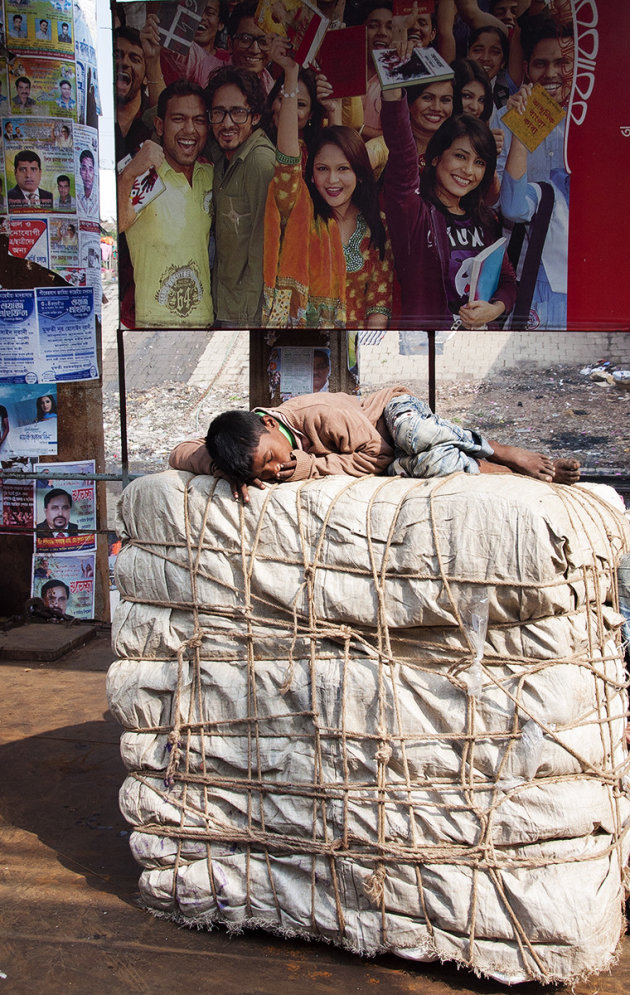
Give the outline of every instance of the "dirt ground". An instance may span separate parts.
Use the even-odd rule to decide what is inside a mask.
[[[436,409],[439,414],[454,421],[479,430],[486,436],[510,444],[545,451],[558,456],[574,455],[587,468],[630,471],[630,390],[594,381],[573,367],[556,367],[541,371],[507,371],[501,378],[490,381],[438,384]],[[424,385],[411,384],[415,389]]]

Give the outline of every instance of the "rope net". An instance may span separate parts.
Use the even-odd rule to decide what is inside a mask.
[[[554,487],[523,478],[454,476],[433,481],[334,477],[252,493],[249,508],[233,502],[226,483],[172,471],[133,482],[120,501],[121,530],[127,541],[116,566],[122,601],[113,626],[117,657],[108,677],[109,705],[123,726],[122,755],[129,772],[121,793],[122,812],[133,826],[132,851],[144,869],[139,883],[143,900],[152,911],[191,925],[261,926],[281,934],[323,938],[360,953],[396,952],[418,960],[449,959],[501,980],[573,981],[611,966],[624,926],[624,878],[630,847],[626,733],[627,701],[615,565],[630,543],[629,522],[602,497],[581,487]]]

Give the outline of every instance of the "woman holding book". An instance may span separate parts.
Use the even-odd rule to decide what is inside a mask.
[[[393,261],[384,221],[379,212],[377,194],[364,143],[355,130],[340,126],[323,128],[310,150],[304,179],[302,175],[298,116],[299,70],[284,39],[274,38],[270,51],[272,60],[285,71],[277,125],[276,171],[268,192],[265,220],[263,323],[271,326],[314,327],[386,328],[391,309]]]
[[[484,328],[511,310],[515,300],[515,277],[509,262],[504,258],[497,287],[490,301],[468,301],[468,275],[471,259],[500,236],[499,222],[484,202],[493,179],[496,165],[496,148],[494,139],[486,124],[467,114],[445,120],[430,140],[425,153],[426,165],[420,176],[409,107],[399,88],[383,91],[382,119],[384,136],[390,151],[384,186],[386,211],[402,298],[401,326],[443,328],[462,325],[466,329]]]

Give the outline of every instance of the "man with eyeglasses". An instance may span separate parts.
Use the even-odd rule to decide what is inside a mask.
[[[216,250],[213,268],[213,297],[218,327],[244,328],[260,326],[262,317],[264,215],[268,187],[274,172],[275,148],[259,125],[267,103],[259,75],[241,68],[228,66],[213,73],[206,91],[214,140],[208,156],[214,163],[214,194]]]
[[[235,7],[229,18],[227,27],[228,33],[228,45],[231,55],[232,63],[235,67],[255,73],[259,78],[262,84],[266,95],[271,91],[275,81],[266,67],[269,61],[268,52],[269,46],[268,37],[257,23],[254,16],[258,5],[257,0],[245,0]]]

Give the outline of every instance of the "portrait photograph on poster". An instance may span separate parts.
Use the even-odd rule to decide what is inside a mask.
[[[11,51],[28,52],[58,56],[62,58],[74,59],[73,0],[9,0],[5,0],[5,9],[8,28],[7,41]]]
[[[630,29],[630,7],[593,0],[535,0],[521,6],[516,22],[484,0],[453,4],[452,24],[442,16],[438,33],[439,5],[396,4],[394,11],[348,0],[329,24],[298,0],[247,2],[234,5],[228,17],[217,0],[207,0],[186,19],[179,4],[119,3],[124,22],[114,30],[120,256],[121,324],[128,328],[306,328],[468,330],[630,330],[628,287],[616,275],[615,261],[622,249],[614,205],[630,163],[630,122],[624,116],[630,94],[622,47]],[[322,31],[305,46],[298,28],[317,19]],[[341,30],[347,39],[344,49],[332,43]],[[182,119],[189,134],[184,148],[179,136]],[[484,271],[474,290],[469,277]]]
[[[96,549],[96,538],[94,532],[96,520],[96,506],[95,483],[92,479],[81,478],[60,480],[46,478],[46,471],[57,474],[74,473],[86,475],[94,472],[94,461],[56,463],[38,467],[43,477],[36,480],[35,497],[35,508],[36,526],[35,541],[37,551],[51,550],[66,552],[82,549]]]
[[[68,134],[66,139],[63,122],[55,121],[48,117],[14,117],[3,120],[3,135],[4,161],[7,189],[7,201],[9,214],[29,214],[63,212],[68,209],[59,204],[57,180],[59,176],[69,176],[71,188],[74,183],[75,172],[72,142],[71,120],[65,124]]]
[[[330,348],[301,347],[284,346],[286,347],[274,347],[271,351],[267,369],[270,396],[278,396],[282,402],[296,395],[329,391],[329,379],[331,367]]]
[[[9,64],[9,87],[12,113],[16,115],[54,116],[76,119],[76,81],[73,63],[57,60],[22,56]]]
[[[57,388],[55,384],[0,384],[0,418],[2,425],[0,432],[0,458],[24,456],[53,455],[57,453]]]
[[[95,553],[48,553],[44,555],[36,554],[32,556],[32,573],[31,596],[42,600],[45,607],[61,615],[82,619],[90,619],[94,617],[94,587]]]

